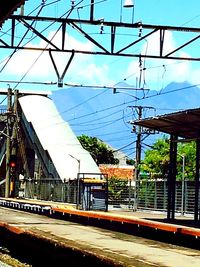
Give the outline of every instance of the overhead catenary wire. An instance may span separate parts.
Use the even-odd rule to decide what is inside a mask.
[[[5,62],[9,61],[12,54],[11,52],[11,55],[6,57],[6,58],[3,59],[0,63],[1,65],[4,61]],[[5,32],[0,31],[1,32],[4,34],[0,35],[0,38],[5,35],[8,35],[8,33],[11,29],[12,28],[9,29]],[[36,11],[40,6],[41,8],[41,4],[39,5],[35,8],[35,9],[31,11],[28,15],[30,15]],[[16,26],[20,24],[20,23],[19,21],[16,25]],[[20,38],[23,38],[18,36],[17,38],[22,39]]]
[[[14,89],[18,88],[17,87],[27,75],[38,60],[41,56],[45,50],[48,46],[48,43],[47,46],[45,48],[35,60],[31,65],[24,75],[22,77],[18,84],[17,83]],[[69,17],[73,10],[74,10],[85,0],[80,0],[77,4],[71,7],[71,9],[64,13],[60,18],[64,17],[67,13],[67,17]],[[2,71],[8,63],[14,54],[16,53],[17,49],[17,47],[12,54],[8,57],[8,59],[4,65],[1,69],[0,72],[2,72]],[[41,7],[41,8],[38,13],[37,16],[39,15],[44,7],[50,5],[59,1],[61,1],[59,0],[57,1],[53,1],[52,3],[46,4],[42,2]],[[22,38],[18,46],[21,44],[29,30],[29,28]],[[55,36],[58,32],[62,26],[62,24],[58,29],[54,35],[51,39],[51,42]],[[103,2],[108,1],[106,0],[101,0],[97,2],[96,1],[95,5],[100,3]],[[46,29],[45,27],[45,30],[53,24],[56,22],[52,22]],[[34,23],[34,21],[33,21],[31,25],[35,24]],[[28,43],[32,40],[34,39],[33,37]],[[79,8],[83,8],[85,6],[83,6]],[[28,44],[26,42],[26,44],[24,46]],[[42,33],[44,31],[43,29]]]
[[[72,122],[71,126],[90,126],[98,124],[102,124],[106,122],[99,122],[99,121],[109,117],[113,116],[113,114],[111,113],[107,115],[102,117],[98,118],[98,122],[96,118],[89,121],[80,122],[76,124],[73,124]],[[123,108],[122,110],[120,109],[121,110],[116,111],[114,115],[118,114],[118,113],[122,113],[123,112]],[[94,124],[92,124],[92,122],[97,122]]]
[[[1,36],[0,34],[0,38],[5,35],[10,35],[10,36],[12,35],[7,33],[12,30],[11,29],[10,27],[6,32],[3,32],[1,29],[0,31],[2,34]],[[34,13],[40,6],[41,8],[41,4],[39,5],[28,14],[29,17],[32,13]],[[19,22],[16,24],[16,26],[21,23]],[[17,38],[21,38],[21,36],[17,36]]]
[[[130,104],[134,102],[133,100],[131,101],[125,101],[122,103],[105,108],[92,112],[85,114],[82,115],[77,118],[73,118],[68,120],[69,123],[76,120],[88,117],[101,113],[106,112],[104,111],[112,110],[121,106]],[[164,92],[160,94],[159,93],[143,98],[145,97],[143,97],[137,101],[139,101],[143,99],[154,97],[160,96],[162,94],[171,93],[175,91],[178,91],[187,89],[198,86],[198,83],[197,85],[193,85],[181,88],[171,90],[171,91]],[[61,113],[68,112],[69,110],[71,111],[74,107],[67,110],[61,112]],[[42,128],[42,123],[41,126]],[[174,110],[176,110],[175,108]],[[178,110],[180,110],[179,108]]]
[[[41,85],[55,85],[58,83],[56,82],[42,82],[36,81],[32,82],[26,81],[22,81],[24,82],[20,82],[24,84]],[[8,83],[10,84],[15,83],[13,84],[19,83],[19,81],[9,80],[0,80],[0,83]]]
[[[99,1],[96,3],[94,4],[97,4],[101,2],[105,2],[105,0],[103,1]],[[79,8],[83,8],[85,6],[80,6],[82,7],[76,7]],[[57,2],[55,1],[51,3]],[[47,5],[46,3],[45,6]],[[79,3],[80,3],[80,2],[79,1]],[[89,3],[89,5],[90,5],[90,4]]]
[[[101,0],[100,2],[102,2]]]
[[[123,150],[125,148],[129,147],[129,146],[134,144],[135,142],[136,144],[136,141],[132,141],[134,142],[131,142],[128,144],[115,150],[112,151],[115,152]]]
[[[14,89],[18,88],[17,87],[20,83],[27,75],[39,59],[42,55],[46,49],[49,45],[48,43],[44,49],[43,49],[39,55],[30,66],[28,69],[25,73],[20,80],[18,84],[15,85]],[[54,34],[50,40],[51,41],[53,40],[56,35],[59,31],[62,26],[61,24],[60,26],[56,32]],[[73,9],[72,7],[72,9],[65,13],[66,15],[67,13],[67,17],[70,15]],[[84,0],[79,1],[81,2]],[[54,24],[54,23],[55,22],[51,23]]]
[[[17,87],[20,83],[27,75],[38,60],[41,56],[45,50],[48,47],[48,43],[47,46],[45,48],[35,60],[31,65],[26,72],[22,77],[21,79],[15,87],[14,89],[18,88]],[[12,57],[17,51],[17,47],[12,54],[8,57],[8,60],[1,69],[0,72],[2,72],[2,71],[8,63]],[[69,16],[73,10],[73,8],[71,8],[71,9],[64,13],[61,17],[61,18],[65,16],[65,15]],[[38,16],[41,12],[45,5],[41,4],[41,7],[37,15]],[[51,39],[51,42],[55,36],[58,32],[62,26],[63,25],[61,25]],[[22,38],[18,46],[22,43],[24,37],[25,37],[29,30],[27,30],[25,34]],[[41,32],[45,31],[47,29],[55,23],[56,22],[52,22],[51,24],[42,31]],[[36,38],[37,37],[34,37],[25,44],[23,46],[27,45],[29,42]],[[80,0],[77,4],[76,6],[80,4],[84,0]],[[33,21],[31,25],[35,22]]]
[[[45,4],[45,6],[46,6],[46,5]]]
[[[111,125],[117,122],[118,122],[123,119],[123,117],[119,117],[121,118],[115,119],[106,123],[105,122],[101,124],[104,124],[102,126],[94,127],[90,129],[87,129],[87,131],[93,131],[104,128],[107,126]],[[82,131],[84,131],[83,129]]]
[[[0,73],[2,72],[12,58],[16,52],[17,50],[17,48],[14,49],[14,50],[8,58],[8,59],[1,69],[0,68]],[[29,31],[29,29],[27,29],[27,30],[23,36],[22,37],[20,41],[17,46],[18,47],[21,45],[24,39],[28,33]],[[42,11],[44,7],[44,6],[42,3],[40,9],[38,12],[36,16],[37,18],[39,15]],[[31,26],[33,25],[35,21],[32,21]]]

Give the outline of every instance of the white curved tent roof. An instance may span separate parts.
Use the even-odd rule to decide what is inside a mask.
[[[28,122],[31,122],[34,129],[40,142],[45,150],[47,150],[61,179],[76,179],[80,167],[80,173],[101,173],[97,165],[89,153],[83,148],[67,122],[62,119],[57,110],[52,100],[46,97],[35,95],[20,97],[19,101],[22,108],[24,114]]]

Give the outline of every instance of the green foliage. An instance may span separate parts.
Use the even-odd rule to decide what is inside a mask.
[[[78,137],[79,140],[84,149],[86,149],[91,155],[98,165],[101,164],[116,164],[120,161],[118,159],[114,158],[113,151],[107,147],[105,143],[104,143],[97,138],[95,137],[90,137],[86,135],[82,135]]]
[[[169,141],[165,136],[163,139],[159,139],[153,144],[152,148],[147,150],[145,153],[145,157],[141,165],[141,169],[143,172],[150,173],[152,174],[153,178],[159,174],[162,177],[166,176],[168,170],[169,158]]]
[[[134,165],[135,163],[136,162],[132,159],[126,159],[126,164],[129,165]]]
[[[118,200],[122,200],[124,195],[127,195],[128,186],[127,185],[127,180],[119,180],[118,178],[114,177],[108,179],[108,191],[109,199],[114,201]]]
[[[143,161],[140,167],[140,170],[147,173],[150,173],[152,178],[158,177],[163,178],[167,176],[169,167],[169,158],[170,148],[169,139],[165,136],[157,140],[153,145],[151,149],[149,149],[145,152],[145,156]],[[194,180],[195,174],[195,165],[196,149],[195,142],[188,143],[178,143],[177,151],[177,180],[181,180],[183,173],[183,164],[185,169],[184,175],[185,179],[190,180]]]
[[[196,146],[195,142],[191,142],[189,143],[180,143],[178,147],[177,164],[177,169],[178,173],[177,176],[177,180],[181,180],[182,179],[183,161],[183,157],[185,157],[185,173],[184,175],[186,180],[194,180],[195,175],[196,155]]]

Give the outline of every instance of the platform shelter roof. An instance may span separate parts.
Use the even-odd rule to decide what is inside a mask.
[[[181,137],[187,139],[196,139],[200,137],[200,108],[195,108],[197,109],[191,109],[163,115],[158,116],[145,119],[142,119],[134,122],[134,125],[138,125],[142,127],[155,130],[161,132],[169,134],[173,134],[179,137]]]

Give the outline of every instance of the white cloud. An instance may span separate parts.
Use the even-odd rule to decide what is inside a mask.
[[[158,59],[142,58],[142,69],[145,65],[146,70],[142,72],[141,80],[142,78],[142,83],[146,82],[148,88],[153,89],[159,90],[171,82],[182,82],[187,81],[193,84],[197,84],[200,83],[199,76],[200,72],[200,68],[197,64],[195,65],[192,61],[167,59]],[[148,55],[159,56],[159,32],[150,37],[144,44],[142,50],[142,54],[148,53]],[[166,31],[165,36],[165,40],[163,50],[163,56],[173,50],[178,46],[172,32]],[[129,65],[127,69],[127,77],[131,77],[128,83],[134,82],[136,78],[140,79],[141,72],[140,71],[139,62],[134,60]],[[175,54],[185,58],[190,57],[186,52],[179,51]],[[134,73],[137,75],[130,75]]]
[[[6,67],[4,74],[9,75],[14,75],[20,79],[28,70],[28,74],[25,80],[30,79],[41,81],[57,81],[57,76],[50,58],[48,52],[41,53],[41,51],[27,50],[21,50],[16,53]],[[79,53],[75,53],[75,55],[64,78],[64,81],[69,82],[79,83],[86,84],[93,84],[97,85],[101,84],[112,83],[109,78],[109,69],[106,64],[100,65],[95,64],[95,57],[91,55],[83,54]],[[66,47],[64,48],[69,49],[91,51],[93,50],[93,45],[91,42],[87,41],[82,42],[73,37],[66,33],[66,41],[65,39]],[[52,52],[52,54],[60,75],[61,76],[72,53]],[[61,39],[62,33],[58,32],[54,38],[53,43],[59,47],[60,47],[61,43]],[[44,47],[47,45],[43,39],[38,45],[29,44],[28,47],[32,46],[34,48],[40,47]],[[48,38],[51,39],[55,34],[55,32],[50,32]]]
[[[147,70],[140,72],[139,59],[133,60],[127,65],[127,58],[116,60],[115,66],[114,64],[107,65],[104,56],[103,60],[99,61],[99,56],[88,55],[79,53],[75,53],[75,55],[64,78],[64,82],[68,83],[96,85],[113,85],[121,81],[125,77],[127,77],[126,81],[130,84],[143,87],[144,85],[149,88],[159,90],[168,84],[173,81],[179,82],[188,81],[194,84],[199,84],[200,70],[199,65],[195,64],[190,61],[183,61],[142,58],[142,66]],[[41,53],[40,51],[20,50],[13,57],[7,65],[2,74],[9,76],[17,77],[16,79],[20,80],[23,75],[28,72],[25,80],[35,81],[50,81],[57,82],[57,77],[52,63],[49,56],[48,52]],[[84,39],[80,41],[73,36],[66,33],[66,49],[70,49],[90,51],[94,50],[94,45],[90,42]],[[144,54],[146,53],[159,56],[159,33],[155,33],[148,40],[144,40],[144,43],[140,53]],[[71,54],[70,53],[52,52],[57,67],[60,75],[62,74],[65,68]],[[171,32],[166,31],[163,52],[163,54],[167,54],[169,51],[173,51],[177,46],[176,41]],[[54,38],[54,44],[60,47],[61,43],[62,33],[58,32]],[[28,44],[34,48],[41,47],[45,47],[47,43],[43,40],[36,45],[34,44]],[[182,52],[178,52],[180,56],[189,57],[189,55]],[[51,39],[55,34],[55,32],[50,32],[48,38]]]
[[[24,50],[16,53],[11,60],[7,65],[6,70],[6,74],[11,75],[17,75],[15,76],[20,77],[23,75],[29,70],[28,75],[30,77],[44,77],[48,76],[48,70],[49,72],[48,64],[49,66],[49,61],[46,55],[45,54],[41,56],[38,60],[37,59],[40,53],[37,51],[32,51]],[[31,65],[37,60],[33,67]]]

